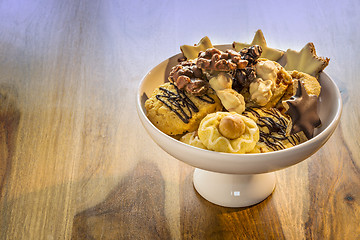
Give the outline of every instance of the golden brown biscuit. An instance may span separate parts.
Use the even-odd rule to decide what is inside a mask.
[[[289,71],[289,73],[292,77],[293,79],[293,83],[289,85],[285,93],[281,99],[276,106],[283,114],[285,112],[285,108],[282,102],[287,100],[291,97],[296,94],[297,86],[296,82],[299,81],[303,84],[308,95],[314,95],[319,96],[321,91],[321,86],[317,79],[314,77],[308,74],[294,70],[295,71]]]
[[[211,88],[206,96],[197,97],[178,90],[172,83],[165,83],[157,88],[152,94],[149,99],[146,100],[145,105],[147,116],[154,125],[163,132],[169,135],[175,135],[195,131],[198,127],[201,121],[207,114],[221,110],[222,106],[219,99]]]
[[[308,95],[315,95],[318,97],[320,94],[321,90],[321,86],[317,79],[314,77],[306,73],[300,72],[295,70],[289,72],[293,79],[294,80],[299,80],[303,84]],[[297,84],[293,84],[293,94],[291,95],[295,95],[297,87]]]
[[[307,140],[305,136],[302,132],[291,136],[287,135],[287,129],[290,123],[290,120],[282,114],[277,109],[273,108],[269,109],[263,108],[249,108],[242,114],[248,117],[255,121],[259,128],[260,134],[260,138],[255,147],[250,153],[255,153],[275,151],[288,148],[294,146]]]

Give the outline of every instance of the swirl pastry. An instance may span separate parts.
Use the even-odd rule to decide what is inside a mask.
[[[201,122],[198,130],[198,134],[199,138],[204,145],[209,149],[214,151],[232,153],[245,153],[250,151],[254,148],[256,144],[259,139],[259,131],[258,127],[255,122],[251,119],[247,117],[241,115],[234,112],[215,112],[207,115]]]

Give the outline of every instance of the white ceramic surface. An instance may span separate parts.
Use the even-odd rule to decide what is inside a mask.
[[[208,171],[196,168],[194,172],[193,179],[194,187],[200,195],[209,201],[215,204],[228,207],[243,207],[256,204],[262,201],[272,193],[275,187],[276,178],[274,172],[259,174],[242,175],[238,174],[227,174]]]
[[[341,95],[334,81],[324,72],[320,74],[319,80],[322,87],[321,93],[319,99],[318,112],[322,122],[322,126],[315,131],[315,137],[306,142],[288,149],[268,153],[252,154],[235,154],[215,152],[194,147],[183,143],[165,134],[156,128],[147,118],[144,103],[148,96],[150,96],[154,89],[166,81],[170,70],[176,63],[181,54],[177,54],[161,63],[152,69],[142,80],[139,86],[137,94],[137,109],[139,117],[144,127],[153,140],[165,151],[177,159],[197,168],[212,172],[223,173],[215,177],[222,187],[226,186],[229,178],[238,181],[238,185],[260,186],[258,180],[262,178],[264,187],[269,178],[254,177],[250,178],[234,177],[234,174],[243,175],[248,175],[268,173],[288,167],[298,163],[309,157],[325,144],[336,128],[340,119],[342,107]],[[261,200],[257,198],[262,194],[258,194],[259,188],[247,188],[237,198],[237,205],[232,201],[231,191],[226,194],[219,192],[217,196],[209,192],[210,187],[205,184],[210,181],[212,174],[200,174],[201,171],[196,170],[194,176],[198,180],[194,180],[196,189],[203,197],[216,204],[229,207],[242,207],[255,204],[264,199],[271,194],[274,187],[270,184],[271,187],[266,187],[261,191],[264,193]],[[231,48],[231,45],[218,45],[219,49]],[[257,183],[252,183],[249,179],[253,179]],[[230,173],[230,177],[225,175]]]

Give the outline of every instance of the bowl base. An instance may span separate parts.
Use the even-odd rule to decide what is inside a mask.
[[[276,181],[274,172],[259,174],[246,175],[226,174],[208,171],[196,168],[194,172],[193,179],[194,186],[197,192],[204,198],[210,202],[225,207],[247,207],[259,203],[268,197],[274,190]]]

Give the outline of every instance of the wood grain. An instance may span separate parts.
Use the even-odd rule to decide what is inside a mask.
[[[139,163],[131,173],[123,178],[118,186],[115,187],[108,195],[104,201],[99,204],[76,215],[74,219],[73,231],[72,235],[73,239],[130,239],[137,236],[146,239],[170,239],[171,237],[163,207],[165,202],[165,186],[160,172],[154,164],[144,163]]]
[[[251,1],[222,1],[210,3],[203,1],[137,1],[95,0],[91,1],[73,0],[2,0],[0,7],[0,239],[360,239],[360,107],[360,78],[358,73],[360,5],[359,1],[301,1],[290,3],[283,1],[256,4]],[[307,42],[313,42],[319,55],[331,58],[326,71],[338,85],[343,99],[343,112],[339,126],[327,143],[314,155],[305,161],[276,173],[277,181],[276,189],[269,198],[252,207],[231,209],[213,205],[198,195],[192,184],[193,168],[167,155],[149,137],[138,119],[135,107],[135,92],[142,77],[155,65],[178,52],[180,44],[194,44],[207,34],[215,45],[236,41],[251,42],[256,29],[262,29],[269,46],[276,48],[300,50]]]

